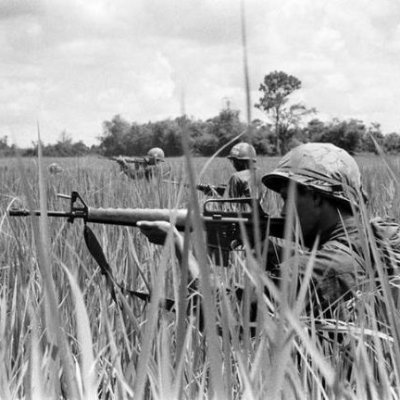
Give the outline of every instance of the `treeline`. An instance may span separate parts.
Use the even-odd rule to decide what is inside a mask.
[[[84,156],[90,154],[98,154],[99,150],[98,146],[88,147],[83,141],[73,142],[71,138],[65,136],[65,131],[61,135],[61,139],[54,144],[42,144],[42,152],[45,157],[65,157]],[[0,137],[0,157],[9,157],[17,155],[17,150],[19,156],[26,157],[37,156],[38,152],[38,146],[35,142],[30,148],[19,149],[14,145],[9,145],[7,136]]]
[[[150,147],[162,147],[168,156],[182,156],[181,133],[188,135],[190,146],[194,155],[208,156],[215,152],[236,136],[243,134],[240,139],[251,143],[259,155],[275,155],[279,154],[276,144],[275,128],[270,124],[266,124],[258,120],[254,120],[249,127],[239,119],[239,111],[226,108],[217,116],[206,121],[197,120],[184,117],[139,125],[135,123],[130,124],[118,115],[103,124],[103,134],[100,138],[99,152],[104,155],[109,156],[122,154],[135,156],[145,154]],[[383,135],[378,124],[368,126],[361,121],[353,119],[345,121],[335,120],[328,122],[323,122],[317,119],[312,119],[304,127],[294,127],[287,130],[283,147],[286,151],[299,143],[310,142],[330,142],[348,151],[352,154],[359,152],[376,152],[375,141],[386,153],[396,153],[400,151],[400,135],[396,133]],[[230,148],[220,154],[225,155]]]
[[[67,141],[59,141],[55,144],[43,145],[42,150],[43,155],[47,157],[75,157],[84,156],[90,154],[98,154],[98,150],[97,146],[88,147],[84,142],[80,141],[76,142],[72,142],[72,139]],[[23,153],[24,156],[36,156],[38,153],[38,147],[36,143],[32,148],[26,149]]]
[[[239,119],[239,111],[226,108],[220,112],[218,116],[204,121],[183,117],[155,122],[149,122],[144,124],[130,123],[118,115],[103,123],[103,129],[98,145],[89,147],[81,141],[74,142],[64,132],[57,143],[42,146],[43,155],[50,157],[61,157],[82,156],[90,154],[100,154],[106,156],[114,156],[119,155],[136,156],[143,155],[152,147],[161,147],[167,156],[182,156],[181,133],[187,134],[193,155],[210,156],[232,139],[241,134],[240,140],[246,141],[252,144],[259,155],[277,155],[275,128],[271,125],[255,119],[249,127]],[[378,124],[368,126],[361,121],[353,119],[345,121],[335,119],[329,122],[323,122],[317,119],[312,119],[304,127],[293,127],[286,132],[284,147],[286,151],[299,143],[308,142],[331,142],[353,154],[359,152],[376,152],[376,147],[374,141],[387,153],[400,153],[400,135],[395,133],[383,135]],[[7,137],[2,137],[0,141],[0,156],[10,156],[15,155],[15,146],[7,144]],[[37,156],[37,144],[20,152],[22,156]],[[225,156],[230,148],[226,148],[220,155]]]
[[[169,157],[182,155],[182,145],[181,134],[187,135],[191,150],[194,155],[208,156],[214,153],[232,139],[242,134],[241,140],[251,141],[261,155],[271,153],[270,140],[264,140],[271,134],[270,130],[248,128],[239,118],[239,111],[224,108],[216,117],[203,121],[185,117],[141,124],[134,123],[130,124],[118,115],[103,124],[103,135],[99,138],[100,142],[99,149],[102,154],[108,156],[123,154],[135,156],[145,154],[151,147],[161,147]],[[225,149],[220,155],[226,155],[229,149]]]

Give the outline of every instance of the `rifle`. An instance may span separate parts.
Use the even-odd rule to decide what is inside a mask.
[[[154,162],[151,158],[147,157],[129,157],[119,156],[117,157],[109,157],[109,159],[115,161],[119,164],[121,165],[130,164],[134,164],[138,166],[145,166],[154,164]]]
[[[120,306],[115,293],[115,288],[123,293],[131,295],[145,301],[149,301],[152,293],[144,293],[131,290],[116,281],[99,242],[87,223],[95,223],[128,226],[136,226],[139,221],[168,221],[174,223],[178,230],[184,230],[189,216],[187,209],[147,209],[98,208],[88,207],[78,192],[72,191],[70,196],[61,194],[57,196],[70,200],[70,211],[47,211],[47,217],[66,218],[68,222],[73,223],[75,219],[82,219],[84,223],[84,239],[89,251],[98,264],[115,303]],[[242,210],[249,205],[256,204],[254,199],[239,198],[235,199],[208,199],[203,205],[202,219],[207,233],[207,245],[210,256],[214,257],[215,263],[229,266],[229,253],[242,243],[242,227],[245,229],[251,248],[254,244],[254,213],[250,211],[220,211],[221,205],[235,206]],[[259,207],[258,212],[258,226],[260,233],[260,238],[264,239],[267,232],[270,236],[282,238],[284,234],[284,218],[272,218],[262,210],[261,206],[257,203]],[[41,212],[37,210],[17,209],[10,209],[8,212],[9,216],[17,217],[40,216]],[[162,303],[166,309],[173,309],[175,302],[170,299],[164,299]]]
[[[216,195],[221,197],[223,196],[226,189],[227,185],[218,185],[200,184],[196,184],[196,189],[204,193],[205,195],[210,196],[215,194]],[[178,185],[182,185],[185,187],[190,187],[190,185],[186,183],[182,183],[175,181],[167,180],[163,180],[163,182]]]
[[[254,245],[254,213],[251,208],[253,203],[258,205],[258,219],[257,224],[262,240],[267,232],[270,236],[282,238],[284,234],[284,218],[273,218],[263,211],[258,202],[249,198],[230,198],[228,199],[209,199],[204,202],[203,207],[202,218],[207,235],[207,245],[210,255],[215,257],[216,264],[228,265],[229,253],[242,243],[242,225],[245,230],[251,246]],[[167,221],[173,223],[179,231],[184,231],[187,219],[191,217],[186,209],[116,208],[95,208],[87,206],[78,192],[72,191],[71,196],[61,194],[57,196],[70,200],[70,211],[47,211],[47,217],[66,218],[68,222],[73,223],[75,219],[82,219],[85,223],[94,223],[135,227],[139,221]],[[39,216],[41,212],[37,210],[17,209],[9,209],[9,215],[15,217]],[[224,207],[231,210],[222,210]]]
[[[196,189],[202,192],[206,195],[209,196],[215,194],[217,194],[219,196],[223,196],[225,192],[227,185],[216,185],[202,184],[198,184],[197,186],[196,184]]]

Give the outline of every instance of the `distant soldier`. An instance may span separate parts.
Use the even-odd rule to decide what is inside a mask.
[[[58,164],[57,163],[53,163],[48,166],[48,170],[50,174],[55,175],[60,173],[63,172],[63,168]]]
[[[261,178],[255,165],[256,161],[256,152],[253,146],[245,142],[241,142],[233,146],[227,158],[231,161],[236,172],[230,177],[227,185],[214,186],[210,185],[198,185],[197,189],[208,195],[218,194],[218,195],[232,198],[245,197],[251,197],[260,198],[262,190]]]
[[[117,161],[121,169],[129,178],[134,179],[140,179],[144,178],[148,180],[152,179],[153,177],[157,177],[161,178],[165,172],[162,167],[161,163],[165,161],[164,159],[165,157],[164,152],[161,148],[155,147],[150,149],[145,157],[139,158],[124,157],[112,158]]]

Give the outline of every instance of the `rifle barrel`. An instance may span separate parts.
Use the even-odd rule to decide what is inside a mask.
[[[19,210],[9,210],[9,212],[8,212],[10,216],[19,216],[23,217],[30,216],[40,216],[41,212],[37,210],[17,209]],[[67,218],[71,216],[71,212],[57,211],[48,211],[47,214],[48,217],[63,217]]]
[[[125,162],[130,163],[134,163],[143,164],[147,163],[147,160],[144,158],[138,158],[126,157],[124,158]]]

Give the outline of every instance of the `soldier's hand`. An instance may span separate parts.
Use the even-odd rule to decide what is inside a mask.
[[[140,229],[142,233],[146,235],[149,240],[153,243],[163,245],[166,239],[169,232],[173,229],[173,239],[175,247],[176,254],[180,262],[182,263],[182,257],[184,249],[184,238],[174,226],[168,222],[164,221],[155,221],[151,222],[147,221],[140,221],[136,224]],[[199,274],[199,267],[197,261],[191,252],[189,252],[188,266],[189,270],[189,281],[197,278]]]
[[[138,221],[137,225],[141,231],[149,240],[151,242],[155,244],[163,245],[164,244],[168,234],[173,228],[175,236],[176,232],[179,235],[178,231],[169,222],[165,221]]]
[[[218,195],[222,197],[224,195],[226,188],[226,186],[222,185],[218,186],[215,186],[211,187],[211,190],[215,191]]]
[[[202,192],[204,192],[206,185],[201,184],[197,184],[196,187],[196,189]]]
[[[119,165],[122,168],[120,169],[124,169],[128,167],[126,160],[122,157],[118,157],[114,159]]]
[[[204,184],[199,184],[196,186],[197,190],[198,190],[202,192],[206,195],[210,195],[212,192],[212,187],[210,185]]]

